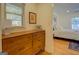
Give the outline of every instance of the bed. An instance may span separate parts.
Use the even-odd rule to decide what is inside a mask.
[[[54,37],[65,38],[69,39],[78,40],[79,42],[79,31],[67,30],[55,30],[54,33]]]

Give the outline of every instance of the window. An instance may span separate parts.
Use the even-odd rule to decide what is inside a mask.
[[[79,32],[79,17],[73,17],[72,20],[72,29],[74,30],[78,30]]]
[[[22,26],[23,16],[23,11],[24,7],[23,9],[23,4],[17,3],[8,3],[4,6],[6,6],[6,20],[7,20],[12,23],[10,23],[11,25],[12,26]]]

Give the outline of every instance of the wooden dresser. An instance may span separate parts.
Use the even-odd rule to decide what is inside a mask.
[[[41,51],[43,50],[44,52],[45,44],[45,31],[43,30],[31,30],[33,31],[29,31],[25,32],[27,31],[21,32],[19,32],[10,34],[3,36],[2,44],[2,48],[3,52],[6,52],[10,55],[32,55],[36,54]]]

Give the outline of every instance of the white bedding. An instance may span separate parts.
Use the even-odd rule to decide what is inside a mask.
[[[57,37],[66,38],[70,39],[79,40],[79,31],[66,30],[59,30],[61,31],[57,30],[55,31],[54,32],[54,36]]]

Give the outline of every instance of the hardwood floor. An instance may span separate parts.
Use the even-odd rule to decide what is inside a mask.
[[[70,42],[63,39],[63,40],[58,39],[54,39],[54,51],[53,55],[79,55],[79,52],[68,48],[69,43]],[[46,52],[41,52],[37,55],[52,55]]]
[[[62,40],[56,39],[54,39],[54,55],[79,55],[79,52],[78,51],[74,51],[74,50],[68,48],[69,42],[69,41]]]

